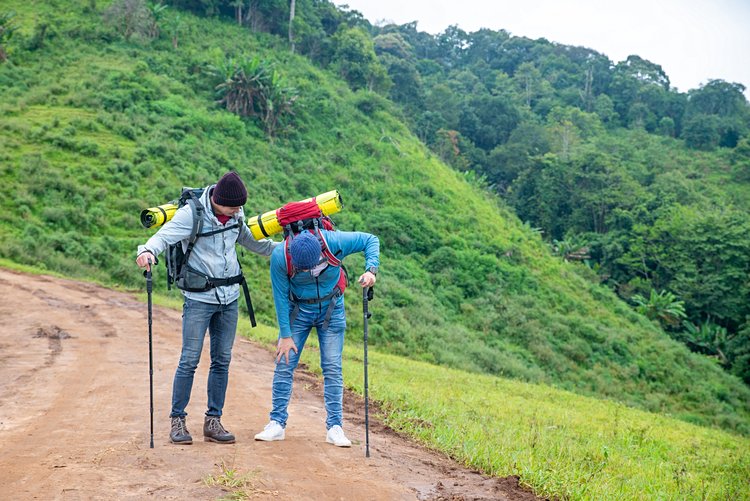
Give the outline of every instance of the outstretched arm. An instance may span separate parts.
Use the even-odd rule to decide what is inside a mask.
[[[246,224],[243,223],[240,227],[240,231],[238,239],[238,243],[250,251],[260,255],[269,256],[271,255],[273,251],[280,243],[267,238],[259,240],[255,240]]]
[[[379,252],[380,250],[378,237],[368,233],[360,232],[327,232],[326,236],[334,254],[340,251],[340,259],[355,252],[364,252],[365,256],[365,272],[360,276],[358,280],[362,287],[370,287],[375,284],[377,271],[379,266]]]

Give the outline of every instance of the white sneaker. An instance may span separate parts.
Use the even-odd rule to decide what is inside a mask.
[[[334,445],[338,447],[351,447],[351,442],[345,435],[340,425],[335,425],[329,429],[327,433],[326,442]]]
[[[272,420],[265,426],[263,431],[255,435],[255,440],[264,441],[275,441],[284,440],[285,436],[285,429],[277,422]]]

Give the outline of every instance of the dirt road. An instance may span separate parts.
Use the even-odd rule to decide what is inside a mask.
[[[53,500],[128,499],[217,499],[229,493],[221,487],[206,485],[207,476],[220,477],[224,469],[245,479],[242,490],[256,499],[334,500],[461,499],[536,499],[518,486],[516,479],[487,478],[465,469],[442,456],[422,448],[374,423],[370,433],[371,458],[364,458],[364,427],[360,413],[345,412],[345,430],[355,443],[351,449],[340,449],[325,443],[324,412],[319,380],[307,373],[297,376],[290,412],[292,417],[285,442],[255,442],[252,437],[268,421],[273,363],[269,351],[238,336],[233,354],[224,423],[238,437],[235,445],[220,445],[201,441],[208,359],[205,347],[188,410],[188,426],[196,440],[191,447],[168,444],[171,383],[180,350],[180,312],[155,306],[154,347],[155,449],[149,449],[147,307],[134,296],[83,283],[44,276],[32,276],[0,269],[0,432],[0,498]],[[346,394],[346,409],[358,409],[362,399]]]

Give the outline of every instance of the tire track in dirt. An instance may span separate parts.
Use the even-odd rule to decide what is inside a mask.
[[[0,294],[6,299],[0,306],[0,462],[0,493],[19,499],[216,499],[228,493],[202,482],[210,474],[217,475],[221,464],[241,474],[251,474],[254,499],[520,499],[537,499],[518,485],[516,478],[488,478],[464,468],[441,455],[421,448],[376,422],[371,422],[371,458],[364,459],[364,430],[360,398],[348,393],[345,398],[345,429],[355,445],[349,450],[326,445],[321,381],[309,374],[298,372],[285,442],[263,443],[252,439],[268,420],[273,364],[269,351],[238,336],[235,346],[223,423],[237,436],[237,444],[221,445],[200,441],[208,362],[207,346],[195,380],[187,424],[195,439],[193,446],[175,446],[168,443],[171,382],[179,355],[181,312],[165,308],[154,307],[154,449],[149,449],[148,346],[146,305],[131,295],[65,279],[28,275],[0,269]]]

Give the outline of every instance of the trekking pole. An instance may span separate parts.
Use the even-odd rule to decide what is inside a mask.
[[[364,383],[365,405],[366,446],[366,457],[370,458],[369,445],[369,406],[368,383],[368,320],[371,316],[368,306],[368,302],[373,299],[373,287],[365,287],[363,290],[363,306],[364,328]]]
[[[149,354],[149,374],[150,396],[150,448],[154,448],[153,415],[154,410],[153,399],[153,362],[152,339],[152,275],[149,262],[149,269],[143,272],[146,279],[148,303],[148,332]]]

